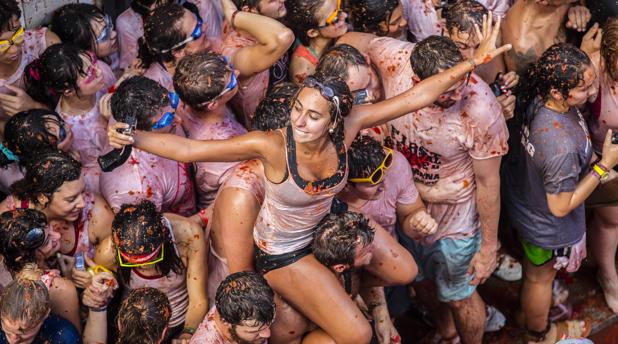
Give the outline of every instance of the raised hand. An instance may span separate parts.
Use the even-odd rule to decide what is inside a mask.
[[[489,14],[483,16],[482,29],[475,25],[475,30],[480,43],[480,44],[474,54],[473,58],[475,65],[479,65],[488,63],[498,55],[510,50],[513,47],[509,44],[504,45],[496,49],[496,43],[500,30],[501,19],[499,16],[495,24],[493,21],[493,15],[491,11]]]

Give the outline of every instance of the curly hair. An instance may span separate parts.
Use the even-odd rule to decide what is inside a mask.
[[[32,209],[14,209],[16,210],[7,211],[0,214],[0,253],[4,258],[4,264],[11,274],[15,274],[20,271],[28,264],[36,264],[36,248],[29,246],[26,242],[26,237],[29,231],[34,228],[40,228],[45,229],[48,224],[46,216],[40,211]]]
[[[274,293],[263,276],[255,272],[247,271],[232,274],[226,277],[217,288],[215,300],[216,307],[223,320],[232,325],[239,325],[246,321],[252,321],[258,324],[270,324],[274,318],[275,314]]]
[[[605,69],[611,79],[615,81],[618,80],[618,69],[616,66],[618,62],[618,17],[609,17],[603,28],[603,32],[601,42],[601,55],[605,62]]]
[[[329,214],[322,219],[315,230],[312,248],[315,257],[319,262],[328,267],[338,264],[344,264],[353,265],[357,248],[365,247],[373,242],[375,231],[369,224],[367,218],[362,214],[350,211],[347,211],[340,214]]]
[[[156,343],[163,335],[169,324],[172,312],[170,303],[166,294],[155,288],[146,287],[131,290],[122,302],[120,309],[116,318],[117,324],[121,324],[118,335],[117,344],[147,344]]]
[[[255,117],[253,118],[252,125],[253,129],[264,131],[273,130],[285,127],[289,124],[291,107],[290,103],[300,89],[300,87],[290,82],[283,82],[276,85],[269,91],[256,108]]]

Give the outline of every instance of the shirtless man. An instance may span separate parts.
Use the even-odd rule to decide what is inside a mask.
[[[587,24],[591,17],[590,12],[586,7],[577,5],[576,0],[517,0],[506,15],[501,31],[502,35],[502,42],[512,44],[513,49],[504,55],[507,70],[516,72],[521,76],[526,70],[528,65],[533,62],[549,47],[555,43],[566,41],[566,29],[571,29],[583,32],[586,28]]]

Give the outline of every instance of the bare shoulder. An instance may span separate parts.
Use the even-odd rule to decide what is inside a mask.
[[[46,30],[45,36],[46,46],[48,47],[55,44],[61,43],[61,41],[59,37],[53,32],[50,30]]]
[[[92,205],[91,213],[89,217],[89,233],[93,242],[97,243],[111,235],[111,227],[114,216],[114,213],[105,199],[98,194],[94,194],[92,200],[93,204]]]
[[[165,213],[164,215],[170,222],[172,226],[176,243],[179,249],[182,250],[186,249],[190,247],[194,249],[205,246],[205,234],[201,227],[186,217],[171,213]]]

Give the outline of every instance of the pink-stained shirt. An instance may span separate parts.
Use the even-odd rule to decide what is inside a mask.
[[[442,35],[442,25],[433,4],[433,0],[400,0],[403,7],[403,14],[408,23],[408,29],[414,36],[418,42],[432,35]],[[512,0],[476,0],[493,13],[494,17],[499,16],[504,18],[512,4]]]
[[[186,270],[181,274],[176,274],[172,269],[167,276],[146,276],[141,274],[135,269],[131,269],[129,286],[126,291],[127,293],[131,290],[146,287],[156,288],[166,294],[170,303],[172,310],[172,315],[170,320],[169,327],[174,327],[183,323],[188,309],[189,300],[186,277]],[[170,222],[164,216],[164,221],[171,235],[175,250],[178,256],[180,256],[177,250],[173,232]]]
[[[197,140],[223,140],[244,134],[248,131],[237,121],[230,109],[226,107],[225,117],[222,122],[212,123],[206,123],[188,110],[183,112],[183,126],[187,133],[189,138]],[[213,202],[220,186],[227,178],[229,174],[239,162],[199,162],[195,164],[196,168],[196,174],[195,178],[196,182],[198,197],[198,208],[204,209]]]
[[[173,75],[168,72],[162,65],[154,61],[146,70],[143,75],[143,76],[153,80],[157,82],[169,91],[174,91],[173,79]]]
[[[269,80],[269,69],[266,69],[248,78],[239,79],[238,92],[231,101],[232,107],[250,124],[259,103],[264,97],[268,88]],[[222,51],[223,55],[227,56],[231,59],[239,51],[243,48],[257,44],[257,40],[255,38],[240,34],[232,29],[226,36],[223,42],[223,47]],[[228,31],[230,28],[226,28]]]
[[[259,249],[270,255],[275,255],[287,253],[304,248],[311,244],[315,227],[324,216],[329,213],[334,196],[344,188],[346,183],[348,174],[347,161],[347,149],[342,142],[338,148],[339,160],[345,159],[345,171],[339,170],[328,179],[342,177],[338,183],[329,187],[320,187],[317,183],[304,181],[307,185],[303,189],[299,183],[302,179],[296,171],[295,160],[295,145],[289,142],[293,139],[291,133],[287,134],[285,130],[279,128],[277,132],[285,137],[286,145],[287,177],[281,183],[276,184],[265,178],[265,195],[264,202],[256,220],[254,231],[254,240]]]
[[[146,199],[154,203],[158,211],[175,213],[184,216],[192,216],[195,212],[195,192],[188,164],[160,157],[135,148],[133,148],[131,155],[126,163],[109,172],[103,172],[100,179],[101,193],[115,212],[124,204],[133,204]],[[184,130],[178,125],[172,133],[184,137]]]
[[[120,14],[116,20],[116,29],[118,36],[120,59],[119,64],[119,68],[124,69],[132,65],[138,55],[138,39],[143,36],[144,32],[143,21],[141,15],[137,13],[130,8],[129,8]]]
[[[472,165],[473,159],[480,160],[503,156],[508,150],[507,142],[508,133],[500,105],[496,100],[487,84],[476,75],[472,75],[469,84],[463,88],[461,101],[446,109],[435,106],[427,107],[394,120],[388,123],[390,143],[406,157],[411,166],[415,182],[422,199],[427,202],[427,210],[439,224],[437,233],[426,238],[424,243],[431,243],[446,236],[465,237],[473,235],[480,227],[476,205],[476,191],[474,173]],[[369,54],[381,74],[386,98],[390,98],[399,94],[413,86],[413,73],[409,58],[414,44],[384,37],[375,39],[370,43]]]
[[[237,342],[228,340],[224,337],[216,325],[215,320],[216,312],[216,308],[214,305],[207,314],[203,321],[200,324],[193,336],[191,337],[190,344],[237,344]]]
[[[5,94],[13,94],[10,90],[3,86],[8,84],[14,86],[24,89],[23,73],[26,66],[31,62],[36,59],[45,51],[47,44],[45,35],[48,29],[44,28],[34,30],[26,30],[25,33],[24,41],[21,46],[22,48],[22,54],[20,64],[15,72],[9,77],[4,79],[0,78],[0,93]],[[4,111],[0,106],[0,120],[7,120],[10,118],[4,112]]]
[[[407,205],[415,203],[419,195],[414,183],[412,172],[406,159],[399,151],[393,151],[393,161],[391,167],[386,172],[384,178],[383,191],[377,199],[367,201],[359,210],[370,217],[384,228],[393,236],[395,236],[395,226],[397,219],[397,215],[396,211],[398,205]]]
[[[71,149],[79,153],[86,185],[86,191],[100,193],[99,181],[101,170],[96,158],[108,151],[107,123],[107,119],[100,115],[98,103],[101,93],[96,96],[96,102],[93,108],[89,111],[81,115],[74,115],[63,112],[60,108],[61,101],[60,100],[55,110],[71,128],[74,136]]]

